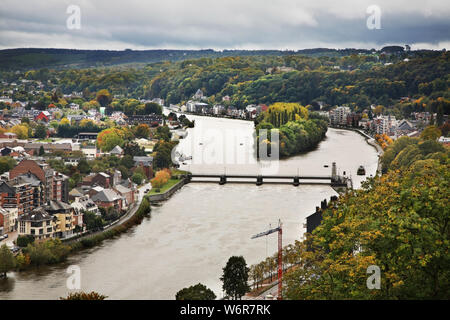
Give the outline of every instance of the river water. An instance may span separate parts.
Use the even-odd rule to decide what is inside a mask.
[[[302,185],[296,188],[291,185],[267,184],[258,187],[253,184],[228,184],[220,186],[216,183],[193,183],[185,186],[162,205],[153,207],[151,217],[118,238],[105,241],[99,246],[70,256],[66,263],[38,270],[8,274],[9,279],[0,281],[0,299],[56,299],[69,293],[66,282],[69,276],[66,272],[69,265],[78,265],[81,271],[81,291],[98,291],[112,299],[174,299],[176,292],[186,286],[202,283],[213,290],[218,297],[222,297],[220,278],[223,266],[231,255],[243,255],[249,265],[258,262],[275,253],[277,246],[277,235],[251,240],[251,236],[276,225],[279,218],[283,223],[283,244],[291,243],[303,237],[305,218],[312,213],[322,200],[336,194],[331,187],[324,185]],[[188,137],[181,142],[177,150],[194,158],[181,167],[196,173],[260,173],[271,174],[330,175],[332,162],[336,162],[340,172],[352,176],[355,188],[359,186],[363,178],[356,175],[358,165],[364,165],[368,175],[376,173],[378,157],[375,149],[367,144],[362,136],[354,132],[329,128],[326,139],[313,151],[284,160],[272,161],[272,165],[263,169],[253,160],[253,123],[244,121],[190,116],[196,123],[196,128],[189,130]]]

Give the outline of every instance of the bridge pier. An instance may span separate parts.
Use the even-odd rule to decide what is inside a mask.
[[[256,185],[259,186],[263,184],[263,177],[260,175],[257,176]]]
[[[297,187],[298,186],[300,185],[300,180],[298,176],[295,176],[293,181],[293,185]]]
[[[226,184],[227,180],[226,176],[224,175],[223,174],[220,178],[220,180],[219,185],[223,185]]]

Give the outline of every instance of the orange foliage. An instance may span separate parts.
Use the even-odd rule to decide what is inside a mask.
[[[170,180],[171,176],[171,171],[168,169],[162,169],[156,173],[154,178],[151,181],[152,187],[155,188],[160,188]]]

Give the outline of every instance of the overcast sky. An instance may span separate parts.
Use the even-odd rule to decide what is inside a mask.
[[[152,49],[156,48],[187,49],[298,49],[322,47],[335,48],[380,48],[385,45],[396,44],[411,44],[413,49],[423,48],[440,49],[450,49],[450,0],[371,0],[337,1],[307,0],[128,0],[116,1],[108,0],[2,0],[0,6],[0,48],[36,47],[90,49]],[[68,29],[67,22],[70,15],[66,11],[71,4],[80,7],[80,29]],[[380,8],[380,29],[369,29],[366,24],[370,15],[366,9],[373,4]]]

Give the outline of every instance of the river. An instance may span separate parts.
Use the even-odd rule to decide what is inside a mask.
[[[283,223],[283,244],[289,244],[303,237],[305,218],[312,213],[322,200],[336,194],[331,187],[324,185],[301,185],[297,188],[290,185],[265,184],[258,187],[253,184],[228,184],[220,186],[216,183],[193,183],[185,186],[162,205],[153,207],[151,217],[118,238],[105,241],[99,246],[70,256],[66,263],[37,270],[8,274],[8,279],[0,281],[0,299],[56,299],[69,293],[65,282],[69,276],[66,272],[68,265],[78,265],[81,271],[81,290],[86,291],[96,290],[112,299],[174,299],[176,292],[186,286],[202,283],[213,290],[218,297],[222,297],[220,276],[228,258],[233,255],[243,255],[249,265],[265,259],[267,251],[270,256],[277,250],[277,235],[251,240],[251,236],[277,224],[279,218]],[[189,130],[188,138],[182,140],[178,148],[180,152],[194,157],[183,168],[196,173],[235,173],[262,172],[253,157],[253,124],[247,121],[189,116],[196,121],[196,128]],[[270,173],[312,175],[330,175],[331,162],[336,162],[340,172],[352,176],[355,188],[359,186],[363,178],[356,175],[358,165],[364,165],[368,175],[376,173],[378,157],[376,150],[367,144],[362,136],[352,131],[329,129],[326,139],[313,151],[277,162],[273,167],[263,169]]]

